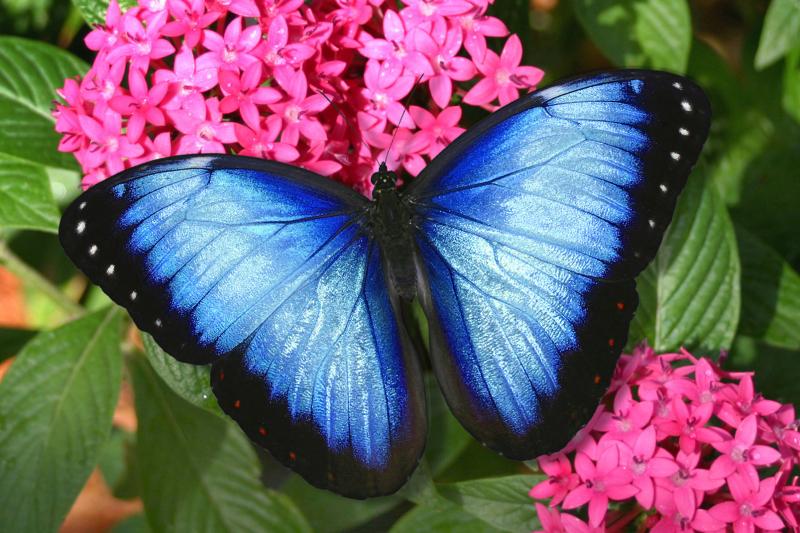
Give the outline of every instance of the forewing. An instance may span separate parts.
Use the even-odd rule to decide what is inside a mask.
[[[313,484],[350,496],[363,497],[393,492],[409,477],[423,449],[425,434],[424,400],[419,368],[385,285],[380,253],[361,225],[368,202],[345,187],[298,168],[255,159],[226,156],[175,157],[134,168],[87,191],[67,209],[60,227],[61,242],[71,259],[114,300],[128,309],[136,324],[176,358],[195,364],[212,363],[212,385],[222,408],[254,439]]]
[[[513,458],[526,459],[559,449],[588,420],[609,383],[614,364],[627,339],[628,327],[637,303],[634,277],[652,260],[671,217],[678,196],[706,138],[710,119],[709,104],[700,89],[683,77],[647,71],[622,71],[574,80],[525,97],[490,116],[443,151],[408,190],[407,199],[415,211],[422,301],[431,322],[432,363],[449,405],[466,428],[487,445]]]

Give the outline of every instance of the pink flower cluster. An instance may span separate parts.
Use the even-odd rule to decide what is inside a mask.
[[[621,358],[607,396],[588,425],[559,453],[538,458],[539,467],[548,477],[530,491],[530,497],[549,500],[549,506],[535,503],[544,532],[620,531],[632,526],[657,532],[733,530],[737,532],[799,530],[800,490],[791,472],[800,462],[800,436],[794,406],[764,399],[754,391],[751,373],[727,372],[706,358],[697,358],[686,352],[657,355],[650,348],[642,347]],[[587,522],[567,511],[576,511],[588,518]],[[610,509],[609,502],[620,502]]]
[[[485,13],[491,0],[406,0],[404,8],[386,0],[143,0],[122,14],[116,0],[111,0],[104,23],[86,36],[86,46],[98,53],[90,70],[81,80],[68,79],[58,92],[63,101],[55,106],[56,128],[63,135],[59,150],[74,153],[83,170],[85,187],[136,164],[169,155],[199,153],[236,153],[287,162],[336,178],[367,194],[371,188],[368,177],[382,160],[413,175],[460,133],[461,108],[453,100],[491,110],[534,88],[544,74],[538,68],[521,66],[522,48],[518,36],[508,37],[499,56],[487,47],[487,37],[507,37],[506,25]],[[415,103],[403,117],[403,101],[419,82]],[[390,140],[396,129],[396,139],[389,154]]]

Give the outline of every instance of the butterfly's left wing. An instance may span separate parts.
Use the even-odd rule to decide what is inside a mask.
[[[617,358],[627,339],[628,326],[637,303],[634,278],[653,257],[672,215],[677,198],[708,134],[710,110],[702,91],[689,80],[664,73],[645,71],[621,71],[574,80],[527,96],[498,111],[450,144],[408,188],[406,199],[416,218],[421,300],[430,321],[432,364],[445,396],[455,415],[477,439],[512,458],[526,459],[559,449],[589,419],[608,383]]]
[[[424,447],[426,428],[421,374],[385,282],[380,251],[361,224],[368,202],[350,189],[300,168],[250,158],[214,155],[169,158],[132,168],[89,189],[66,210],[60,226],[60,240],[69,257],[116,302],[127,308],[135,322],[175,358],[195,364],[212,363],[212,386],[222,408],[259,444],[315,485],[357,498],[395,492],[413,471]]]

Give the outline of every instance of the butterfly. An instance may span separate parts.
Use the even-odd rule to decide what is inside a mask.
[[[65,210],[58,233],[67,255],[175,359],[211,367],[211,385],[221,407],[255,441],[312,484],[355,499],[390,494],[406,483],[426,447],[427,419],[422,363],[403,319],[402,307],[416,296],[429,320],[429,361],[445,399],[456,418],[480,443],[512,459],[524,460],[561,449],[590,418],[608,385],[638,301],[634,278],[654,258],[680,192],[709,132],[710,106],[702,90],[686,78],[656,71],[622,70],[573,79],[527,95],[489,115],[446,147],[408,186],[398,190],[395,174],[382,165],[372,177],[375,187],[371,201],[340,184],[303,169],[277,162],[227,155],[172,156],[131,168],[87,190]]]

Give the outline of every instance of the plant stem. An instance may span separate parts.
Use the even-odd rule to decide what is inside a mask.
[[[31,287],[46,295],[56,304],[72,318],[76,317],[84,313],[84,309],[79,305],[71,300],[65,295],[54,285],[37,271],[27,264],[7,247],[6,242],[0,241],[0,262],[11,272],[26,284]]]

